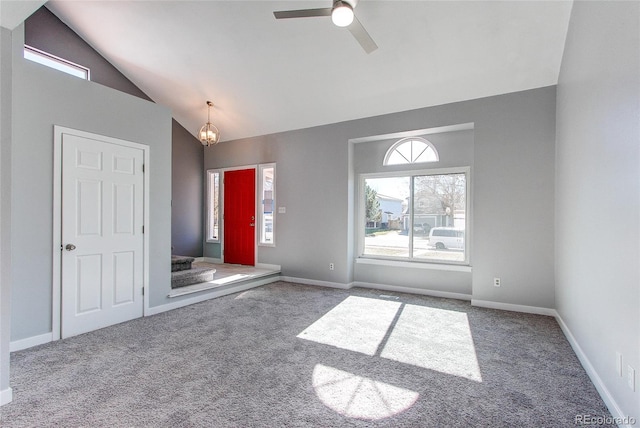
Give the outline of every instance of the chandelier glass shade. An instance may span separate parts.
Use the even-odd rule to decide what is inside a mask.
[[[212,101],[207,101],[208,109],[208,119],[205,125],[200,128],[199,134],[199,138],[202,145],[209,147],[218,143],[220,139],[220,133],[217,127],[211,123],[210,118],[210,110],[213,105]]]

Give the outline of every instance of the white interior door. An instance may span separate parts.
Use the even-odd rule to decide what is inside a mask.
[[[62,134],[62,171],[61,286],[62,290],[61,309],[61,334],[63,338],[90,331],[143,316],[143,254],[144,248],[143,229],[144,207],[144,152],[140,149],[69,134]]]

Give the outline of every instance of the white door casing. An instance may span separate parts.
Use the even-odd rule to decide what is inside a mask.
[[[59,135],[61,171],[60,232],[60,314],[61,334],[63,338],[90,331],[139,317],[143,315],[143,289],[147,275],[145,271],[145,241],[143,233],[145,210],[144,162],[146,155],[144,148],[137,144],[79,132],[63,133]]]

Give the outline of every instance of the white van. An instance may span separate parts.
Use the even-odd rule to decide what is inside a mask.
[[[429,246],[438,249],[464,249],[465,244],[464,239],[465,234],[464,230],[451,227],[435,227],[430,230],[429,237]]]

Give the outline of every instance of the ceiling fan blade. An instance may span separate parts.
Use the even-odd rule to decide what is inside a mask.
[[[276,19],[300,18],[309,17],[314,17],[331,16],[332,8],[320,8],[318,9],[290,10],[286,11],[275,11],[273,12]]]
[[[358,19],[354,15],[354,20],[347,28],[363,48],[368,55],[379,47],[377,45],[365,29]]]

